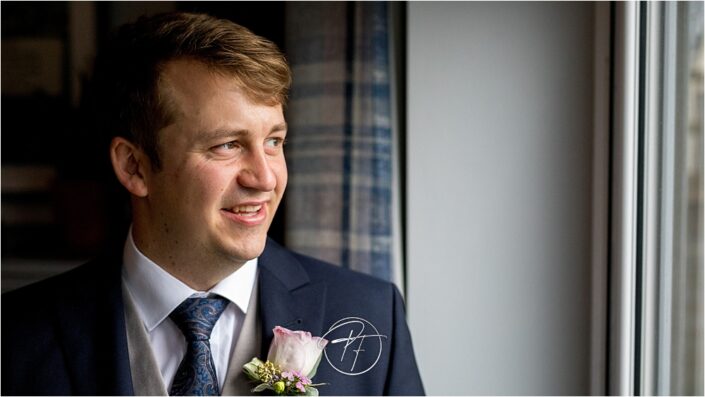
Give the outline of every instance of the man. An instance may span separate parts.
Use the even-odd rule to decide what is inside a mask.
[[[102,117],[113,134],[109,153],[117,179],[131,195],[132,225],[121,252],[108,254],[73,271],[2,296],[2,394],[108,394],[119,395],[248,394],[253,386],[242,374],[242,366],[256,356],[265,360],[275,326],[306,331],[330,340],[314,380],[321,394],[423,394],[400,296],[391,284],[290,252],[267,238],[267,232],[288,182],[283,147],[288,128],[282,113],[290,80],[290,68],[274,44],[231,22],[203,15],[176,13],[145,18],[121,28],[95,71],[104,100]]]

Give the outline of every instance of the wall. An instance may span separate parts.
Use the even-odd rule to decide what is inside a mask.
[[[458,3],[412,2],[408,4],[408,123],[407,300],[409,321],[422,376],[429,394],[570,394],[589,394],[590,262],[593,54],[593,5],[589,3]]]

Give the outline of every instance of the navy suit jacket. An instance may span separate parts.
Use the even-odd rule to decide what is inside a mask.
[[[262,350],[260,358],[265,360],[275,325],[296,330],[304,330],[331,340],[313,382],[328,384],[319,388],[321,395],[422,395],[424,391],[415,360],[401,297],[392,284],[369,276],[339,268],[285,249],[270,240],[259,260],[259,313],[262,324]],[[2,300],[2,395],[133,395],[133,391],[128,354],[121,284],[121,254],[97,259],[66,273],[3,295]]]

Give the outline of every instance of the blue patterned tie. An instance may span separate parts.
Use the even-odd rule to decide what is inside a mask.
[[[187,395],[219,395],[219,385],[211,352],[210,343],[210,336],[214,325],[227,306],[228,301],[220,296],[212,298],[190,298],[181,303],[170,315],[185,337],[187,344],[187,352],[178,368],[169,394],[178,396]]]

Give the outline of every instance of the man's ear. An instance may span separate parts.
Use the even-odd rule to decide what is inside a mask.
[[[113,168],[116,175],[121,184],[133,195],[140,197],[147,197],[148,191],[145,175],[146,168],[150,166],[148,159],[142,150],[128,140],[122,137],[116,137],[112,139],[110,146],[110,155]]]

